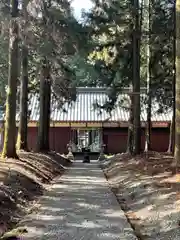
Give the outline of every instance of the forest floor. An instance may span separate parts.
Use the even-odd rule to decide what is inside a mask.
[[[60,176],[65,171],[67,166],[69,166],[71,162],[67,159],[59,155],[54,153],[44,154],[29,152],[18,152],[19,160],[11,159],[1,159],[0,170],[0,236],[9,229],[10,229],[25,215],[31,212],[32,209],[35,202],[39,196],[43,195],[44,190],[51,186],[51,182],[56,176]]]
[[[172,175],[171,163],[173,159],[171,155],[152,152],[147,154],[143,154],[133,159],[129,154],[118,154],[107,159],[101,163],[101,165],[107,178],[112,190],[115,194],[118,200],[137,236],[141,240],[166,240],[170,239],[173,240],[180,239],[180,173],[179,169],[177,175]]]

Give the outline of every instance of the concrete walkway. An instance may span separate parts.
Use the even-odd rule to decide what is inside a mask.
[[[134,235],[132,230],[126,219],[123,212],[120,208],[118,203],[114,195],[111,191],[102,171],[98,166],[97,162],[93,162],[89,164],[84,164],[78,161],[74,163],[72,167],[59,179],[56,179],[51,190],[49,191],[41,198],[37,213],[34,213],[28,216],[19,226],[27,226],[28,233],[25,239],[40,240],[38,239],[55,240],[119,240],[134,240],[138,239]]]

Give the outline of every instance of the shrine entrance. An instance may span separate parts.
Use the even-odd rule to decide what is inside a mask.
[[[76,153],[77,152],[84,152],[85,148],[87,150],[88,148],[89,152],[99,153],[101,148],[102,137],[102,133],[101,129],[86,128],[82,128],[78,129],[74,128],[71,132],[71,140],[72,152]]]

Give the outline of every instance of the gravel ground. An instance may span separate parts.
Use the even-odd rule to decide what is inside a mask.
[[[73,165],[61,178],[55,180],[51,188],[40,200],[36,207],[36,211],[29,215],[20,223],[19,227],[26,228],[27,233],[23,239],[34,240],[44,239],[49,240],[71,240],[69,239],[78,240],[137,240],[132,229],[119,205],[119,204],[115,196],[110,189],[107,181],[104,176],[103,171],[99,168],[98,164],[95,160],[89,164],[84,164],[77,160]]]

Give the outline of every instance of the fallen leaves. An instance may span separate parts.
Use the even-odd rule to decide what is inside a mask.
[[[121,154],[116,155],[109,166],[103,167],[104,171],[113,191],[117,196],[119,204],[124,211],[139,239],[144,240],[149,239],[147,240],[153,239],[154,234],[162,237],[162,239],[167,239],[169,237],[163,238],[167,230],[162,228],[162,220],[167,221],[163,225],[170,224],[172,227],[172,231],[175,231],[176,227],[180,227],[180,220],[176,221],[179,217],[180,207],[180,173],[172,175],[172,166],[173,158],[171,155],[162,153],[150,152],[151,153],[138,155],[136,158],[126,154],[125,155]],[[161,233],[158,231],[161,225]],[[174,218],[169,217],[172,213]]]
[[[0,225],[0,235],[5,232],[6,232],[9,227],[11,228],[27,211],[27,204],[31,201],[35,199],[39,196],[43,194],[43,191],[46,185],[44,184],[50,184],[52,179],[58,175],[62,174],[67,166],[71,163],[68,160],[59,155],[52,153],[47,154],[49,155],[29,152],[20,152],[18,160],[11,159],[7,159],[3,162],[1,162],[0,169],[0,221],[2,221]]]

